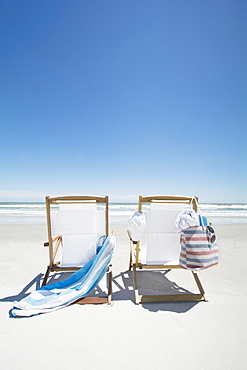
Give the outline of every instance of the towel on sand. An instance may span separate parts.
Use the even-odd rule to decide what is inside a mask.
[[[30,316],[53,311],[62,308],[87,295],[96,287],[105,274],[107,270],[116,246],[115,236],[101,236],[97,242],[97,252],[95,257],[79,270],[66,280],[44,286],[18,302],[14,302],[11,312],[12,316]]]

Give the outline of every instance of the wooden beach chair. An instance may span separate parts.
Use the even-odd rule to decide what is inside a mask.
[[[139,294],[138,279],[143,271],[157,270],[161,272],[164,270],[179,269],[180,239],[180,235],[175,228],[175,221],[178,215],[187,207],[192,207],[197,213],[197,198],[184,196],[155,196],[145,197],[139,196],[138,212],[142,213],[145,208],[146,223],[145,232],[139,241],[132,241],[131,231],[127,231],[130,237],[130,264],[129,268],[133,271],[133,280],[135,296],[135,303],[160,302],[193,301],[205,301],[205,294],[197,273],[193,271],[191,271],[200,293],[194,293],[176,285],[176,293],[155,295],[150,294],[150,288],[148,294]],[[148,274],[146,273],[141,284],[141,288],[144,288]],[[188,274],[188,271],[184,270],[180,272],[183,272]],[[143,241],[145,238],[145,244]]]
[[[82,196],[72,196],[52,197],[46,196],[46,203],[48,242],[43,245],[49,246],[49,263],[44,278],[42,286],[46,285],[50,273],[71,272],[78,270],[89,262],[96,255],[96,242],[99,236],[104,235],[107,237],[109,233],[108,196],[104,197]],[[86,297],[77,302],[81,304],[90,303],[111,303],[112,285],[112,274],[110,265],[107,272],[108,290],[107,296],[101,297]]]

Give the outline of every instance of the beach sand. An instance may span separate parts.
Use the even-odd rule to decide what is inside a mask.
[[[27,294],[39,287],[42,275],[45,271],[48,260],[48,249],[42,246],[46,238],[46,225],[0,225],[1,240],[0,249],[1,278],[0,283],[0,347],[1,369],[7,370],[12,369],[80,369],[155,369],[226,370],[224,369],[240,370],[247,369],[247,271],[246,267],[247,255],[247,225],[213,225],[216,231],[220,258],[219,265],[198,273],[209,301],[197,303],[151,303],[143,305],[135,305],[132,284],[132,276],[128,269],[129,245],[126,228],[122,226],[113,226],[117,240],[117,249],[113,259],[113,305],[73,305],[51,313],[28,318],[9,318],[9,312],[14,300],[19,300]],[[189,271],[177,270],[167,274],[165,279],[167,288],[162,287],[160,279],[151,273],[148,283],[150,288],[160,291],[171,288],[174,280],[186,288],[194,281]]]

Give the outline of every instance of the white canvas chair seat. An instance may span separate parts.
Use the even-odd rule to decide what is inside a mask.
[[[174,265],[178,265],[179,261],[180,245],[180,240],[176,237],[174,241],[174,246],[177,245],[177,247],[171,250],[169,247],[170,243],[172,243],[173,235],[172,236],[168,234],[167,235],[159,234],[153,234],[148,236],[147,244],[153,244],[153,248],[147,248],[146,246],[142,246],[139,252],[139,257],[140,265],[143,266],[148,265],[146,266]]]
[[[187,208],[192,208],[196,211],[196,206],[195,197],[169,196],[139,197],[138,213],[143,213],[142,204],[150,204],[150,209],[145,212],[146,222],[145,231],[143,237],[139,242],[131,242],[131,250],[130,269],[133,269],[134,286],[136,303],[142,303],[152,301],[170,301],[181,300],[181,298],[175,295],[165,296],[148,296],[140,295],[138,291],[138,286],[137,282],[136,269],[153,269],[180,268],[179,264],[180,248],[180,235],[175,226],[175,222],[179,214]],[[204,300],[204,292],[199,282],[200,295],[183,295],[184,300]],[[199,278],[193,273],[197,283]]]
[[[77,266],[82,267],[92,259],[96,254],[96,243],[98,236],[97,234],[84,234],[82,235],[62,235],[61,248],[62,246],[62,256],[61,260],[60,267],[73,267]]]
[[[146,264],[151,265],[174,264],[178,264],[180,249],[180,236],[175,227],[175,221],[179,213],[183,211],[187,206],[187,204],[156,203],[152,203],[150,211],[146,211],[146,228],[145,232],[148,234],[147,241],[147,245]]]
[[[168,233],[164,234],[160,233],[153,233],[148,235],[148,243],[146,261],[147,265],[151,265],[174,264],[178,264],[180,251],[180,236],[177,234]]]
[[[56,236],[61,235],[62,258],[60,263],[60,267],[69,267],[82,266],[84,265],[95,256],[96,252],[95,247],[97,238],[101,235],[105,233],[105,211],[97,211],[96,204],[87,204],[83,205],[73,204],[63,204],[59,205],[59,211],[53,212],[51,219],[51,225],[52,235]]]

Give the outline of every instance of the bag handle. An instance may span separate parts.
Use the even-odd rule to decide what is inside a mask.
[[[204,221],[201,213],[201,210],[198,204],[197,199],[196,197],[192,197],[191,200],[190,204],[193,204],[194,201],[197,207],[197,213],[199,217],[199,223],[203,224],[202,225],[203,230],[205,230],[205,226],[207,225],[204,225]]]

